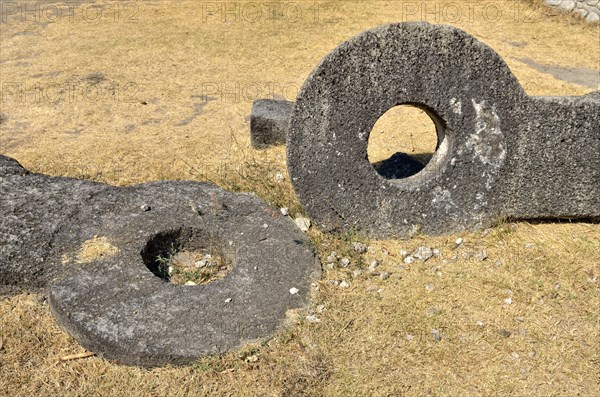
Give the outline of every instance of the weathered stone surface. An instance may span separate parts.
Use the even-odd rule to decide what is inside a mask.
[[[71,179],[29,174],[0,177],[0,194],[9,196],[0,205],[2,217],[0,243],[3,248],[0,262],[1,292],[9,293],[17,287],[49,286],[49,303],[58,322],[86,348],[116,362],[146,366],[190,363],[202,355],[225,352],[237,348],[245,342],[267,337],[283,324],[287,310],[300,307],[308,301],[312,278],[317,277],[320,266],[308,239],[291,220],[253,195],[229,193],[211,184],[192,182],[160,182],[122,188]],[[181,286],[169,283],[155,275],[158,256],[167,256],[175,250],[202,250],[210,247],[217,250],[232,263],[232,272],[223,278],[205,285]],[[91,249],[83,255],[88,242],[99,240],[109,246],[110,250]]]
[[[26,174],[27,170],[21,166],[19,162],[11,158],[6,156],[0,155],[0,176],[11,175],[15,174],[22,175]]]
[[[285,144],[289,119],[294,105],[293,102],[282,100],[268,100],[265,99],[254,101],[251,114],[251,142],[252,146],[259,149],[268,147],[272,145]]]
[[[70,220],[82,204],[96,193],[106,188],[106,185],[85,181],[29,173],[14,160],[1,155],[0,163],[0,294],[17,292],[20,288],[36,289],[43,288],[49,280],[60,271],[61,264],[59,258],[52,255],[52,248],[56,237],[65,223]]]
[[[600,218],[600,134],[599,125],[600,103],[596,96],[544,98],[528,96],[502,59],[490,48],[464,32],[453,27],[423,23],[403,23],[383,26],[365,32],[347,41],[326,56],[308,78],[300,91],[289,125],[287,151],[289,173],[300,200],[313,220],[323,229],[332,230],[359,227],[378,237],[406,236],[420,231],[431,235],[489,226],[501,218]],[[420,173],[403,179],[384,179],[374,170],[367,157],[367,145],[370,133],[378,118],[391,108],[401,104],[411,104],[427,111],[437,125],[438,147],[432,159]]]

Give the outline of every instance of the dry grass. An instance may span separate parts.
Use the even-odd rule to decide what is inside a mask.
[[[500,225],[487,233],[463,233],[464,245],[452,250],[456,236],[429,238],[419,236],[407,241],[368,241],[361,235],[332,236],[310,231],[323,259],[333,250],[352,259],[349,269],[326,269],[310,308],[321,322],[298,321],[269,340],[222,357],[208,357],[189,367],[146,370],[112,364],[98,357],[60,363],[59,357],[84,350],[57,326],[41,296],[25,295],[0,299],[0,396],[185,396],[584,396],[600,396],[600,225],[581,223],[538,224],[522,223]],[[30,169],[51,174],[90,178],[119,185],[162,179],[210,180],[233,191],[252,191],[274,205],[289,207],[293,215],[301,210],[288,179],[278,181],[277,172],[286,176],[284,148],[258,152],[250,149],[247,118],[253,98],[274,96],[291,99],[317,61],[343,40],[380,23],[422,18],[404,3],[391,1],[337,3],[338,11],[323,9],[315,21],[314,3],[297,3],[304,14],[297,20],[221,21],[220,17],[202,17],[203,2],[140,1],[135,24],[107,18],[93,24],[80,20],[42,24],[12,20],[0,26],[0,69],[3,83],[20,83],[31,89],[37,82],[51,93],[57,87],[74,93],[57,101],[27,97],[23,103],[10,94],[1,100],[0,152],[15,157]],[[460,2],[463,17],[452,22],[490,45],[503,57],[531,95],[578,95],[591,91],[534,70],[516,59],[528,57],[539,63],[600,70],[599,26],[584,25],[576,18],[546,9],[535,11],[527,1]],[[429,145],[420,134],[432,132],[413,117],[404,117],[404,127],[391,141]],[[399,250],[411,250],[423,244],[441,249],[442,257],[402,266]],[[362,256],[352,251],[350,242],[367,241],[373,250]],[[387,281],[365,269],[373,258],[384,262],[374,273],[391,272]],[[448,3],[421,0],[410,4],[431,10]],[[441,10],[424,16],[432,22],[450,23]],[[373,157],[384,157],[390,145],[370,148]],[[500,7],[501,15],[482,13],[492,5]],[[483,262],[475,257],[484,247],[488,257]],[[350,288],[335,286],[335,279],[350,282]],[[96,88],[104,96],[89,99]],[[432,329],[439,331],[441,342],[433,338]],[[240,90],[239,96],[227,94],[231,88]],[[394,132],[393,124],[381,127]]]

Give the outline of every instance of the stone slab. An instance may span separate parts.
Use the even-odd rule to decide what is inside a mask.
[[[283,325],[287,311],[306,305],[310,295],[311,283],[320,274],[320,265],[309,239],[299,230],[291,219],[253,195],[229,193],[211,184],[195,182],[157,182],[121,188],[90,182],[27,173],[0,177],[0,193],[9,197],[0,204],[2,217],[0,243],[3,248],[0,264],[0,285],[6,293],[18,288],[48,287],[50,308],[59,324],[89,350],[119,363],[149,367],[170,364],[188,364],[205,355],[228,352],[248,342],[266,338]],[[173,247],[192,250],[205,249],[208,245],[217,247],[232,264],[232,271],[222,279],[203,285],[176,285],[156,276],[152,271],[157,255]],[[81,257],[81,252],[88,242],[100,239],[109,249]]]
[[[339,46],[324,58],[309,76],[300,91],[289,123],[287,157],[289,173],[298,197],[313,221],[324,230],[362,229],[375,237],[405,237],[416,233],[441,234],[489,226],[502,219],[600,219],[600,102],[597,95],[553,98],[528,96],[501,57],[489,47],[457,28],[420,22],[409,22],[381,26],[362,33]],[[422,172],[405,178],[387,179],[378,174],[368,161],[367,146],[370,132],[378,119],[389,109],[402,103],[425,109],[436,125],[439,148]]]
[[[272,100],[262,99],[254,102],[251,114],[251,143],[254,148],[263,149],[273,145],[285,144],[287,135],[288,124],[294,104],[295,103],[283,100]]]

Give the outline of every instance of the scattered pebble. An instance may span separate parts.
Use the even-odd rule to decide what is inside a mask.
[[[147,212],[151,210],[151,207],[145,204],[144,204],[140,206],[140,209],[145,212]]]
[[[414,339],[414,335],[410,334],[408,334],[404,337],[409,341],[413,341]]]
[[[294,287],[289,290],[290,294],[294,295],[298,293],[300,291],[296,288]]]
[[[512,352],[511,355],[512,359],[517,360],[519,359],[519,354],[515,352]]]
[[[328,285],[337,286],[341,283],[340,282],[339,280],[329,280],[328,283]]]
[[[306,218],[299,215],[294,220],[296,224],[301,231],[306,232],[308,231],[311,225],[311,221],[307,218]]]
[[[380,264],[380,262],[376,260],[372,260],[368,268],[370,271],[374,271]]]
[[[310,323],[319,323],[320,321],[321,320],[317,317],[313,315],[310,315],[306,317],[306,321]]]
[[[353,271],[353,277],[355,278],[360,277],[363,273],[363,271],[359,269],[357,269]]]
[[[191,281],[187,281],[184,285],[188,286],[192,286],[197,285],[195,282]]]
[[[258,361],[259,359],[260,358],[256,355],[251,355],[247,357],[243,360],[247,363],[254,363]]]
[[[406,270],[406,266],[402,265],[398,265],[398,269],[401,270]]]
[[[485,261],[488,257],[487,252],[485,248],[483,248],[479,250],[479,251],[475,256],[474,258],[478,261]]]
[[[432,251],[434,257],[439,257],[441,256],[441,252],[438,248],[434,248]]]
[[[529,249],[531,249],[535,247],[535,243],[532,243],[528,242],[524,244],[524,248]]]
[[[205,254],[202,259],[195,262],[194,263],[195,266],[199,268],[214,267],[218,266],[217,265],[216,259],[215,261],[210,254]]]
[[[340,284],[339,282],[339,287],[342,288],[348,288],[350,287],[350,283],[344,280],[343,281],[342,280]]]
[[[477,326],[482,327],[485,325],[484,322],[480,321],[478,321],[476,322]]]
[[[443,339],[442,338],[438,330],[436,329],[432,329],[432,334],[435,341],[439,342]]]
[[[523,322],[525,321],[523,317],[516,317],[515,320],[519,322]]]
[[[403,262],[406,264],[412,264],[415,260],[415,258],[411,256],[408,256],[404,258]]]
[[[264,225],[263,223],[263,228],[265,228],[265,229],[269,227],[269,225],[265,223]]]
[[[367,251],[367,247],[363,244],[359,242],[356,242],[352,244],[353,246],[354,251],[355,251],[360,254],[362,254],[366,252]]]
[[[337,262],[338,256],[337,258],[337,254],[334,250],[326,259],[326,262],[329,263],[333,263]]]
[[[510,337],[512,333],[509,331],[505,329],[503,329],[499,332],[501,336],[505,338],[509,338]]]
[[[289,209],[285,207],[281,207],[283,208],[280,208],[280,211],[283,216],[288,216],[289,214]]]
[[[460,247],[463,243],[464,242],[463,238],[460,237],[456,239],[455,242],[454,247],[453,245],[452,250],[454,250]]]
[[[321,305],[323,304],[316,306],[316,312],[320,314],[324,312],[325,310],[325,305]]]
[[[227,298],[225,301],[225,303],[229,303],[232,302],[232,298]]]
[[[329,263],[326,265],[326,269],[329,270],[334,270],[335,268],[335,264],[333,263]]]
[[[504,304],[509,305],[511,305],[513,302],[511,297],[509,297],[503,300]]]
[[[425,287],[426,290],[430,292],[433,291],[434,287],[432,284],[426,284]]]
[[[278,173],[275,175],[275,179],[280,182],[284,181],[285,179],[284,175],[282,173]]]
[[[342,258],[339,263],[341,267],[345,268],[349,266],[351,261],[347,258]]]
[[[429,247],[425,246],[421,246],[417,248],[417,250],[412,253],[412,257],[413,257],[422,261],[425,262],[430,259],[433,255],[433,250]]]
[[[409,255],[409,252],[406,250],[401,250],[399,253],[399,255],[403,258],[404,258]]]
[[[379,277],[381,278],[379,279],[385,280],[389,279],[391,275],[392,274],[388,272],[385,272],[381,273]]]

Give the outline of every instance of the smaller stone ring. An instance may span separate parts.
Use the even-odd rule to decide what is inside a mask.
[[[317,276],[320,269],[317,258],[307,238],[290,219],[252,195],[229,193],[211,184],[188,182],[159,182],[124,188],[110,188],[100,193],[84,206],[63,232],[67,240],[61,244],[65,269],[50,288],[49,299],[52,311],[58,322],[86,348],[107,358],[126,364],[149,366],[189,363],[204,355],[222,353],[238,348],[246,342],[264,338],[281,326],[288,310],[305,305],[309,297],[311,280]],[[204,285],[176,285],[161,278],[156,258],[168,256],[170,250],[205,250],[209,248],[216,249],[231,266],[231,272],[223,278]],[[92,240],[102,240],[106,254],[82,261],[70,247],[79,247]]]

